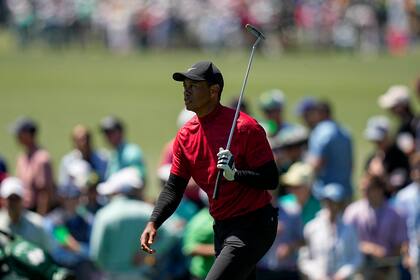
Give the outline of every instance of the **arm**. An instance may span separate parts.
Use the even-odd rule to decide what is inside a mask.
[[[218,154],[218,162],[217,167],[223,170],[223,175],[227,180],[232,181],[236,181],[247,185],[254,188],[263,189],[269,189],[274,190],[278,185],[279,181],[279,177],[277,167],[273,159],[254,170],[238,170],[235,168],[234,159],[232,154],[229,150],[225,150],[221,147]]]
[[[353,228],[349,228],[348,237],[349,238],[345,240],[346,246],[348,253],[344,253],[348,256],[346,263],[340,267],[332,279],[347,279],[355,274],[359,268],[362,264],[363,260],[362,254],[358,248],[359,239],[357,233]]]
[[[310,250],[312,250],[307,246],[301,248],[299,252],[298,263],[299,270],[300,270],[302,274],[306,276],[306,277],[311,276],[311,279],[326,279],[326,276],[324,272],[323,273],[323,268],[320,264],[320,262],[313,258],[313,257]]]
[[[52,167],[49,161],[46,161],[41,168],[41,172],[37,178],[37,183],[40,188],[38,192],[36,204],[37,209],[36,210],[39,214],[44,215],[48,212],[50,207],[52,204],[54,184],[53,180],[53,176]]]
[[[243,183],[255,188],[264,189],[268,189],[272,190],[278,187],[279,181],[279,177],[277,168],[274,160],[265,164],[258,168],[254,171],[248,170],[237,170],[234,179],[239,182]]]
[[[153,211],[149,222],[148,223],[141,236],[141,248],[145,251],[149,253],[154,253],[150,246],[154,241],[156,234],[157,230],[167,218],[168,218],[174,213],[180,202],[188,182],[188,180],[170,173],[170,176],[156,203],[156,205]]]
[[[213,257],[215,254],[214,245],[212,244],[197,244],[194,248],[190,253],[191,256],[198,256]]]
[[[299,269],[305,277],[311,276],[311,279],[327,279],[324,268],[318,259],[319,257],[316,252],[313,252],[313,243],[320,241],[315,239],[314,238],[315,234],[313,228],[317,228],[319,230],[323,230],[313,224],[314,220],[313,220],[304,227],[303,235],[304,237],[305,246],[299,250],[298,261],[298,265]]]

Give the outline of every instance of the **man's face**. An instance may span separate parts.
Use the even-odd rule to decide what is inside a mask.
[[[282,116],[282,109],[280,108],[274,108],[276,109],[264,110],[264,114],[265,116],[268,120],[272,120],[276,122],[280,120],[281,120]]]
[[[386,150],[388,145],[386,144],[388,143],[387,139],[388,139],[386,135],[383,139],[379,140],[372,141],[378,150],[384,151]]]
[[[411,176],[412,180],[418,183],[420,183],[420,163],[417,163],[411,166]]]
[[[317,113],[315,109],[309,109],[304,112],[302,117],[304,122],[305,123],[307,127],[312,128],[310,129],[314,128],[319,121],[319,119]]]
[[[22,131],[17,134],[17,139],[20,144],[24,146],[28,146],[32,144],[30,143],[33,143],[33,139],[34,135],[27,131]]]
[[[361,184],[360,185],[360,191],[365,198],[369,201],[376,201],[384,196],[381,186],[376,186],[372,184],[365,180],[362,180]]]
[[[81,151],[87,151],[90,147],[90,137],[86,134],[80,134],[78,135],[74,135],[73,141],[74,139],[74,144],[76,148],[77,149]]]
[[[400,117],[400,118],[404,117],[404,116],[407,111],[407,105],[405,104],[398,104],[389,109],[390,113],[396,116],[396,117]]]
[[[121,143],[122,139],[122,131],[121,131],[117,129],[111,129],[113,130],[109,130],[105,131],[105,135],[108,142],[111,146],[116,147]]]
[[[290,192],[295,195],[299,203],[300,204],[302,205],[306,203],[310,195],[310,189],[308,186],[300,185],[301,186],[296,186],[290,187]]]
[[[22,198],[17,195],[13,194],[8,197],[8,198],[3,200],[4,205],[7,210],[9,214],[12,219],[19,219],[20,216],[23,208],[23,203]]]
[[[321,201],[323,202],[322,203],[330,213],[330,214],[335,215],[341,212],[341,204],[330,199],[325,199]]]
[[[201,112],[205,112],[208,107],[211,103],[210,88],[206,81],[194,81],[189,79],[185,79],[183,83],[184,91],[184,102],[187,110],[193,111],[199,116]]]

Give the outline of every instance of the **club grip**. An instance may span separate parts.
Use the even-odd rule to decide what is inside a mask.
[[[219,169],[217,175],[214,189],[213,194],[213,200],[217,199],[218,195],[218,191],[221,179],[222,179],[222,170]]]

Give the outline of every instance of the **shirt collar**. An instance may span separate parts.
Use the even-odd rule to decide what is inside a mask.
[[[126,144],[126,141],[123,141],[118,145],[116,150],[119,152],[121,152],[124,148]]]
[[[202,123],[206,123],[210,121],[215,119],[216,117],[221,111],[223,107],[220,103],[218,103],[214,110],[208,114],[203,117],[198,117],[199,122]]]

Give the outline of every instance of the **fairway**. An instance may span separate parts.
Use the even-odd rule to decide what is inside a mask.
[[[40,142],[51,152],[56,172],[61,157],[71,149],[70,130],[77,122],[89,125],[94,130],[94,141],[97,147],[106,147],[98,129],[99,120],[106,115],[114,114],[126,121],[129,141],[140,144],[145,154],[149,170],[150,186],[149,196],[155,196],[157,187],[156,168],[159,162],[161,149],[176,133],[176,117],[183,106],[182,85],[171,79],[173,71],[182,71],[198,60],[213,60],[225,76],[225,87],[222,97],[222,103],[226,104],[232,97],[239,94],[249,54],[246,50],[239,53],[200,53],[192,51],[143,52],[127,55],[115,55],[103,50],[92,50],[50,51],[37,49],[21,52],[0,47],[0,154],[6,158],[10,169],[14,170],[15,158],[19,149],[7,127],[20,115],[31,116],[40,123]],[[420,74],[420,52],[418,49],[403,57],[380,56],[368,57],[346,54],[298,54],[270,57],[256,54],[245,92],[245,98],[249,103],[254,116],[259,117],[257,102],[260,93],[271,88],[281,88],[287,95],[286,115],[289,121],[295,121],[294,110],[296,102],[304,96],[324,97],[333,102],[336,118],[350,130],[355,140],[356,174],[360,173],[361,165],[371,147],[363,138],[363,130],[368,117],[382,112],[376,103],[377,99],[391,84],[405,84],[411,87],[416,76]]]

